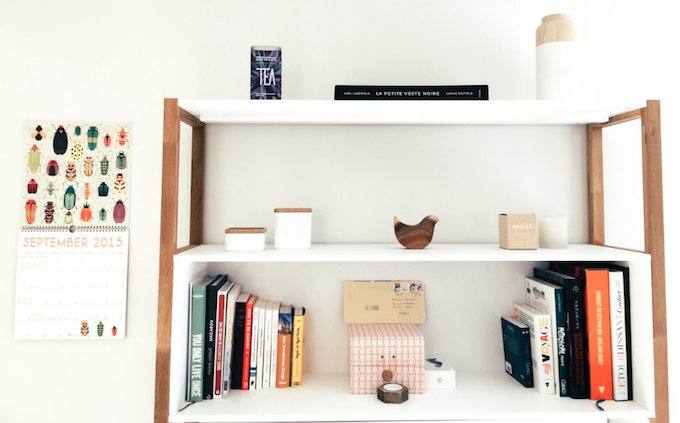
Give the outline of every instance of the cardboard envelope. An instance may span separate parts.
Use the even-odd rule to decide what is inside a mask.
[[[425,299],[425,292],[424,285],[421,281],[401,280],[373,281],[356,281],[346,280],[344,284],[344,320],[345,324],[370,323],[408,323],[421,324],[426,322]]]

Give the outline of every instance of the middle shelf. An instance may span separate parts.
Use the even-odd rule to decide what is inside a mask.
[[[584,244],[569,245],[566,249],[508,250],[500,249],[498,244],[430,244],[427,248],[420,250],[408,250],[397,244],[314,244],[311,249],[301,250],[275,250],[271,244],[262,252],[227,252],[223,244],[207,244],[195,247],[175,255],[175,262],[488,262],[543,261],[651,261],[648,254],[615,248]]]

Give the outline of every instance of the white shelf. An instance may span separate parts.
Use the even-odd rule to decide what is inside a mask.
[[[561,125],[607,122],[610,117],[644,107],[645,101],[634,101],[626,103],[595,102],[519,101],[354,101],[308,100],[257,101],[245,100],[201,100],[179,99],[179,106],[206,123],[229,124],[280,124],[395,125]]]
[[[605,411],[597,410],[595,401],[561,398],[557,395],[539,395],[535,389],[524,388],[504,372],[457,372],[457,390],[431,391],[421,395],[410,395],[408,401],[400,405],[383,404],[373,395],[350,395],[348,377],[345,373],[305,374],[303,388],[294,388],[247,391],[231,390],[228,399],[207,400],[191,405],[181,412],[169,416],[169,422],[285,422],[340,421],[489,420],[513,420],[517,421],[551,419],[574,421],[585,419],[641,419],[654,417],[654,413],[632,401],[622,402],[607,401],[601,404]]]
[[[432,244],[421,250],[409,250],[396,244],[315,244],[309,250],[276,250],[269,244],[263,252],[226,252],[223,244],[202,245],[175,255],[175,262],[499,262],[532,261],[650,261],[650,255],[632,251],[586,244],[570,245],[565,249],[509,250],[502,249],[496,244]]]

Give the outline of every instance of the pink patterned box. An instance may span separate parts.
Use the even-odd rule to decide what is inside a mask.
[[[350,390],[351,394],[370,394],[375,395],[378,387],[385,383],[382,377],[383,371],[388,370],[393,373],[392,382],[399,383],[409,388],[409,394],[424,394],[425,384],[424,357],[424,339],[422,335],[414,324],[349,324],[349,340],[350,352],[349,356]]]

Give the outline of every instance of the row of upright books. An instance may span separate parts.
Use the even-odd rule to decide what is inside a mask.
[[[556,394],[577,399],[608,400],[624,401],[633,399],[633,392],[630,317],[629,268],[607,263],[582,263],[550,262],[548,269],[534,268],[533,276],[525,277],[526,295],[526,304],[513,304],[513,316],[501,317],[506,371],[526,387],[535,387],[541,394]]]
[[[190,283],[188,366],[186,399],[190,402],[198,402],[206,399],[227,398],[231,389],[251,390],[271,388],[302,387],[302,375],[305,309],[262,299],[256,295],[243,292],[240,284],[236,283],[227,275],[201,277]]]

